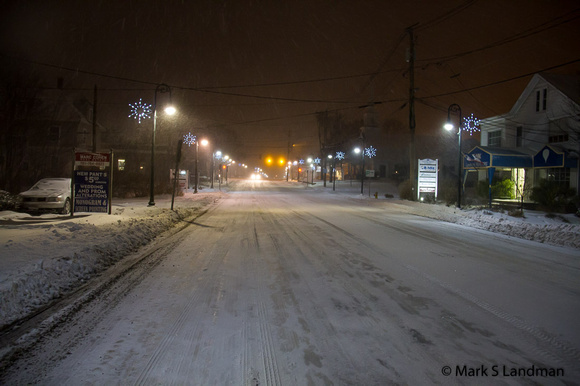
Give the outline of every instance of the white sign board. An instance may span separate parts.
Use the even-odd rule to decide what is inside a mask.
[[[418,159],[418,181],[417,198],[419,201],[421,193],[434,193],[436,200],[437,196],[438,176],[438,160],[428,159]]]

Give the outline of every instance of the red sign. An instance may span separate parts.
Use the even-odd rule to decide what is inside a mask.
[[[79,152],[75,152],[75,161],[76,166],[83,166],[104,167],[108,167],[110,164],[110,153],[99,153]]]

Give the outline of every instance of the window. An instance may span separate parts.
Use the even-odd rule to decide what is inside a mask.
[[[536,112],[545,111],[547,106],[547,90],[545,87],[544,89],[536,91],[536,105],[535,103]]]
[[[121,171],[125,170],[125,161],[126,163],[125,159],[118,159],[118,170]]]
[[[516,147],[520,147],[522,146],[523,136],[523,128],[522,126],[518,126],[516,129]]]
[[[55,141],[59,140],[60,138],[60,127],[58,126],[51,126],[50,128],[49,126],[48,139],[48,140]]]
[[[488,132],[488,146],[499,147],[501,147],[501,130],[497,130],[497,131]]]
[[[561,134],[559,135],[553,135],[548,138],[550,144],[551,143],[566,142],[570,139],[569,138],[568,134]]]
[[[566,187],[570,186],[570,168],[551,168],[547,170],[547,178],[549,181],[553,181],[557,183],[557,184],[561,186]]]
[[[542,110],[544,110],[545,112],[547,105],[547,88],[543,89],[543,95]]]

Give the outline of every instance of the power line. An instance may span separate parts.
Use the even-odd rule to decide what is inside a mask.
[[[419,23],[415,30],[417,31],[426,29],[434,26],[461,12],[473,5],[477,0],[467,0],[449,11],[431,20],[424,23]]]
[[[575,20],[579,18],[580,16],[573,16],[554,25],[547,25],[556,21],[567,17],[571,14],[577,13],[580,9],[576,9],[570,13],[557,17],[549,21],[520,32],[516,34],[478,48],[450,55],[417,60],[420,62],[441,62],[459,58],[468,55],[490,49],[532,36],[545,31]]]
[[[542,72],[548,71],[576,63],[580,61],[580,59],[576,59],[571,61],[561,64],[549,67],[539,70],[516,76],[506,79],[488,83],[483,85],[476,86],[455,91],[439,94],[428,96],[422,97],[422,99],[435,98],[457,94],[478,89],[489,87],[519,79],[526,77],[531,76],[537,73]]]

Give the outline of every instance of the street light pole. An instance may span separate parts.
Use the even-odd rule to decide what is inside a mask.
[[[365,166],[364,147],[364,138],[363,141],[363,146],[362,150],[358,148],[355,148],[354,151],[357,155],[360,151],[361,155],[361,195],[364,194],[364,185],[365,169],[364,171]]]
[[[160,92],[162,93],[169,92],[170,96],[170,103],[171,101],[171,90],[169,86],[165,84],[160,84],[156,87],[154,96],[153,117],[152,143],[151,148],[151,163],[150,170],[151,168],[150,177],[150,197],[149,201],[148,206],[155,206],[154,196],[154,192],[155,170],[154,166],[155,158],[155,138],[156,132],[157,110],[157,102],[156,104],[157,97],[157,93]],[[173,114],[176,110],[172,108]]]
[[[451,113],[458,113],[459,119],[458,130],[457,134],[458,138],[458,170],[457,193],[457,208],[461,209],[461,190],[462,185],[461,181],[462,177],[462,155],[461,146],[462,134],[461,123],[462,115],[460,106],[457,104],[451,104],[448,109],[448,115],[447,122],[445,125],[445,130],[451,131],[454,127],[451,121]]]
[[[195,145],[196,143],[195,158],[195,178],[194,193],[198,193],[199,178],[198,163],[199,141],[200,143],[199,139],[196,138]],[[209,140],[203,139],[201,141],[202,146],[206,146],[209,144]]]
[[[198,157],[199,143],[198,139],[196,139],[195,144],[196,144],[195,153],[195,175],[194,180],[195,178],[194,190],[194,194],[197,193],[198,193]]]

